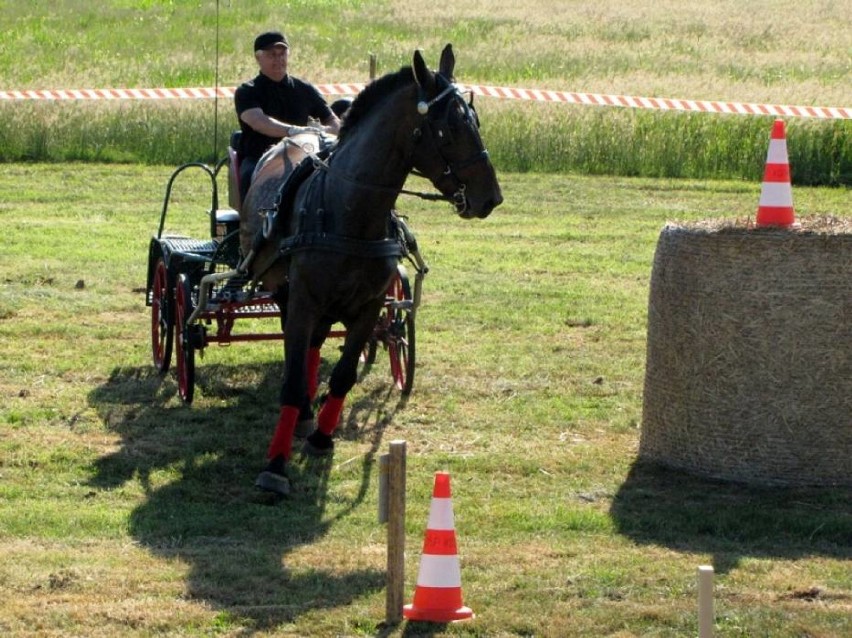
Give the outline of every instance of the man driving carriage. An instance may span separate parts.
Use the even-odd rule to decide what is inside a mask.
[[[254,55],[259,67],[259,73],[255,78],[240,85],[235,92],[235,106],[241,130],[240,142],[237,151],[239,165],[240,201],[245,199],[254,169],[259,159],[268,148],[282,139],[296,134],[313,120],[320,122],[322,132],[336,135],[340,127],[340,121],[313,84],[288,74],[290,46],[287,38],[282,32],[270,31],[258,35],[254,42]]]

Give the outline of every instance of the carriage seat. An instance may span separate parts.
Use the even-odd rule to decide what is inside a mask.
[[[240,222],[240,217],[238,212],[232,208],[216,209],[215,214],[217,233],[217,237],[223,236],[229,232],[236,229]]]

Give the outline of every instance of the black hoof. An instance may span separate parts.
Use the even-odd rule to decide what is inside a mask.
[[[256,487],[262,490],[284,496],[289,495],[290,491],[290,486],[288,477],[266,470],[258,475],[255,484]]]
[[[334,448],[334,443],[331,436],[325,434],[318,430],[316,430],[308,436],[303,445],[302,450],[303,454],[314,457],[321,457],[333,454]]]
[[[283,455],[278,455],[269,460],[266,467],[258,476],[255,482],[255,486],[262,490],[284,496],[290,494],[290,486],[289,481],[286,475],[286,462]]]

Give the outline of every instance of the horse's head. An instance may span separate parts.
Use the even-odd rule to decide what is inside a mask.
[[[439,191],[453,202],[459,215],[465,218],[484,218],[503,201],[500,185],[479,132],[479,120],[471,102],[466,102],[453,81],[455,58],[449,43],[442,52],[439,70],[436,74],[428,69],[420,52],[415,50],[412,67],[419,95],[416,107],[422,121],[415,133],[416,139],[413,161],[414,168],[429,179]]]

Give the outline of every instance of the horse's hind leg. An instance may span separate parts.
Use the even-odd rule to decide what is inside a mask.
[[[348,326],[342,353],[331,374],[329,381],[329,392],[317,416],[317,429],[307,437],[303,450],[304,453],[315,456],[330,454],[334,450],[332,435],[338,425],[346,396],[356,382],[358,361],[364,346],[376,325],[376,321],[383,299],[377,303],[374,310],[365,313],[355,324]]]
[[[319,369],[321,362],[321,347],[312,347],[308,350],[306,366],[306,377],[308,390],[302,402],[298,419],[294,434],[298,438],[303,439],[311,433],[315,428],[315,422],[312,404],[317,392],[319,381]]]
[[[307,393],[303,402],[295,432],[296,438],[305,439],[316,427],[312,405],[316,397],[319,385],[319,371],[321,363],[321,348],[330,330],[330,326],[316,330],[307,353],[306,372]]]

